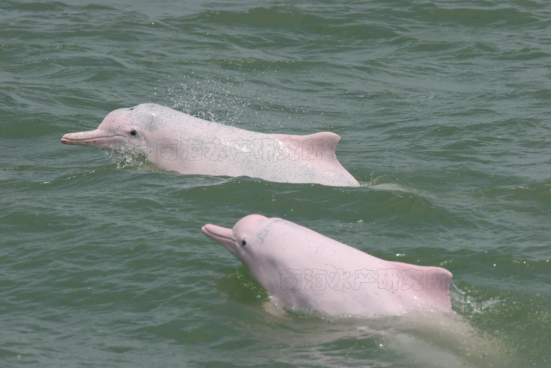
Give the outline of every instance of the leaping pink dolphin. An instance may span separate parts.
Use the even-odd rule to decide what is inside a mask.
[[[250,215],[243,218],[231,229],[209,224],[202,227],[202,232],[222,245],[243,263],[257,282],[276,298],[277,302],[286,309],[306,309],[332,316],[353,316],[370,317],[399,315],[416,310],[432,310],[452,312],[449,294],[449,284],[453,275],[441,267],[428,267],[379,259],[352,247],[329,238],[312,230],[280,218],[269,218],[259,215]]]
[[[247,176],[276,182],[297,183],[316,183],[331,186],[360,186],[350,173],[341,166],[336,157],[335,150],[341,137],[331,132],[323,132],[305,136],[257,133],[200,119],[157,104],[142,104],[135,107],[119,109],[109,113],[96,130],[84,132],[65,134],[60,141],[66,144],[91,146],[111,151],[138,150],[146,154],[149,161],[166,170],[187,174],[222,176]]]

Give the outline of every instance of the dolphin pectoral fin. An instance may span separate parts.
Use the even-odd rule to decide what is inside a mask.
[[[268,302],[264,302],[262,306],[264,311],[269,314],[277,318],[282,319],[286,318],[288,316],[285,310],[281,306],[277,305],[272,301],[266,301]]]

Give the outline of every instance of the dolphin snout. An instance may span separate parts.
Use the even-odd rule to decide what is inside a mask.
[[[201,229],[202,233],[208,237],[216,241],[225,247],[229,251],[234,255],[235,244],[236,242],[234,234],[232,229],[230,229],[215,225],[211,224],[205,224]]]
[[[79,145],[90,143],[95,140],[105,138],[106,134],[98,129],[97,130],[82,132],[70,133],[66,134],[61,138],[61,142],[65,144],[75,144]]]
[[[76,133],[67,133],[69,134],[65,134],[61,139],[61,143],[66,144],[74,144],[76,143],[71,143],[77,140]]]
[[[107,144],[110,144],[123,137],[122,135],[118,134],[110,134],[106,131],[99,129],[95,129],[97,130],[90,131],[71,133],[65,134],[61,139],[61,143],[65,144],[74,145],[80,145],[93,146],[101,148]]]

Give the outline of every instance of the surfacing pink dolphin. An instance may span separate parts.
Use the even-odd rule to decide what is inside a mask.
[[[332,316],[348,316],[371,317],[399,315],[412,311],[429,310],[452,312],[449,291],[452,274],[443,268],[422,266],[380,259],[289,221],[278,218],[269,218],[259,215],[250,215],[243,218],[231,229],[209,224],[202,227],[202,232],[222,245],[248,268],[253,278],[274,297],[281,306],[287,309],[306,309]]]
[[[360,186],[350,173],[341,166],[336,157],[335,150],[341,137],[331,132],[324,132],[303,136],[258,133],[203,120],[157,104],[142,104],[131,108],[118,109],[108,114],[96,130],[84,132],[65,134],[60,141],[66,144],[91,146],[110,151],[121,152],[143,152],[149,161],[165,170],[178,172],[182,174],[193,174],[219,176],[247,176],[276,182],[295,183],[316,183],[331,186]]]

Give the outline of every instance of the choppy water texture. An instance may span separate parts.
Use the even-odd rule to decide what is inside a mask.
[[[363,367],[550,366],[550,3],[545,1],[299,1],[184,2],[170,1],[73,1],[43,2],[0,0],[0,365],[46,367],[106,366],[111,367]],[[448,268],[454,275],[453,307],[459,318],[440,330],[434,318],[393,318],[382,320],[329,319],[303,313],[269,314],[262,305],[269,298],[234,257],[199,231],[206,222],[228,227],[251,212],[286,218],[381,258]],[[101,150],[60,144],[63,133],[95,129],[109,111],[151,101],[209,120],[264,133],[308,134],[328,130],[343,137],[336,152],[342,164],[364,185],[359,188],[337,188],[314,185],[279,184],[247,178],[184,176],[155,169],[136,158],[107,157]]]

